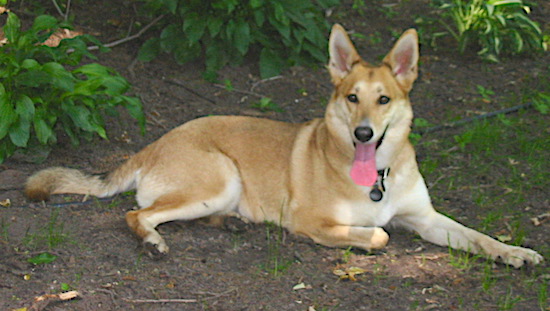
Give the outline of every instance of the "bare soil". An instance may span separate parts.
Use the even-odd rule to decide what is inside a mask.
[[[172,249],[169,256],[159,262],[148,258],[125,224],[124,214],[137,204],[130,193],[107,200],[58,195],[45,204],[32,203],[25,199],[21,190],[26,177],[37,170],[58,165],[79,168],[91,173],[105,173],[172,128],[200,116],[215,114],[251,115],[299,123],[322,115],[331,91],[328,74],[322,65],[317,68],[291,68],[275,79],[259,80],[257,64],[253,60],[220,71],[220,81],[230,80],[234,90],[201,79],[202,66],[197,62],[179,66],[168,55],[146,64],[135,61],[138,48],[151,32],[144,37],[113,48],[111,52],[99,55],[99,62],[115,68],[134,85],[133,93],[142,99],[148,120],[146,134],[142,137],[135,122],[125,114],[108,122],[109,141],[97,139],[74,148],[62,133],[45,161],[37,163],[40,153],[16,155],[0,166],[0,202],[10,198],[11,207],[0,207],[0,310],[11,310],[34,306],[36,310],[499,310],[548,310],[548,264],[516,270],[499,264],[494,265],[477,258],[469,258],[474,264],[465,269],[453,264],[463,253],[450,253],[447,249],[424,242],[412,233],[388,227],[391,239],[386,249],[375,253],[327,248],[268,224],[247,224],[233,218],[222,228],[209,226],[199,221],[166,223],[158,227]],[[502,108],[500,100],[528,88],[548,91],[548,85],[536,84],[538,77],[549,70],[550,62],[548,54],[530,58],[516,57],[497,64],[483,63],[473,53],[458,55],[450,45],[437,50],[422,45],[421,74],[411,95],[416,115],[436,124]],[[376,1],[366,1],[368,10],[362,15],[352,9],[350,0],[335,9],[330,19],[357,33],[379,35],[380,42],[373,44],[372,37],[355,39],[359,51],[367,60],[376,61],[393,45],[394,35],[413,25],[415,16],[429,12],[428,1],[380,1],[391,6],[396,15],[385,15]],[[76,24],[107,42],[124,37],[133,21],[148,22],[135,14],[134,3],[95,1],[73,3]],[[474,204],[468,178],[457,178],[457,190],[449,192],[434,180],[437,175],[429,175],[427,181],[438,209],[475,228],[487,215]],[[534,227],[528,219],[548,212],[547,184],[538,189],[523,189],[534,196],[521,208],[526,229],[524,245],[542,252],[548,261],[550,228],[549,221]],[[68,289],[78,290],[80,298],[62,302],[34,303],[33,297],[61,292]],[[531,16],[547,28],[550,5],[540,0]],[[284,112],[262,112],[252,107],[262,97],[270,97]],[[449,141],[460,128],[427,133],[423,139]],[[46,251],[58,257],[50,264],[34,265],[26,260]],[[485,103],[476,91],[477,84],[496,92],[495,100]],[[335,270],[353,272],[353,266],[363,270],[351,280],[334,275]],[[491,235],[508,230],[506,220],[498,220]],[[430,148],[421,144],[418,149],[419,160],[426,158]],[[460,176],[461,170],[442,166],[439,171]],[[526,118],[543,116],[534,112],[525,112]],[[52,240],[59,245],[47,246]]]

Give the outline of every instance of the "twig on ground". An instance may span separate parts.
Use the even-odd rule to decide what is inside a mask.
[[[132,303],[195,303],[200,301],[199,299],[187,298],[165,299],[135,299],[123,298],[124,301]],[[192,294],[199,295],[208,295],[212,297],[207,297],[200,300],[207,300],[216,298],[227,295],[232,292],[236,291],[236,288],[232,288],[228,290],[220,293],[204,292],[196,292]]]
[[[133,299],[123,298],[124,301],[132,303],[195,303],[199,301],[196,299]]]
[[[267,96],[254,92],[245,90],[243,90],[232,88],[231,91],[248,95],[256,96],[262,98]],[[223,89],[227,89],[228,88],[224,85],[218,84],[213,84],[215,87]]]
[[[193,89],[194,88],[189,87],[182,82],[178,80],[172,79],[166,79],[168,80],[164,80],[168,83],[179,86],[183,88],[189,92],[211,103],[212,104],[216,105],[217,103],[213,100],[199,93]]]
[[[276,80],[284,77],[280,75],[279,76],[269,77],[271,78],[263,79],[258,81],[253,84],[250,90],[253,92],[256,87],[262,83],[271,81]]]
[[[110,48],[121,44],[138,38],[150,28],[164,17],[165,16],[164,14],[157,17],[152,21],[135,34],[109,43],[102,45],[109,48]],[[87,48],[89,49],[87,50],[98,50],[100,46],[91,46]]]

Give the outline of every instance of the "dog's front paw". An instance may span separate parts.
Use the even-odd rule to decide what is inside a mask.
[[[503,263],[514,266],[515,268],[519,268],[525,264],[535,265],[539,264],[544,260],[542,255],[533,250],[526,248],[514,246],[507,245],[506,249],[496,252],[495,257],[499,258]]]
[[[161,259],[167,255],[169,248],[161,237],[157,235],[150,235],[143,241],[143,245],[146,252],[149,257],[157,260]]]
[[[144,244],[144,248],[148,256],[155,260],[159,260],[163,258],[167,255],[168,251],[168,247],[164,244],[165,245],[154,244],[150,242],[145,242]]]

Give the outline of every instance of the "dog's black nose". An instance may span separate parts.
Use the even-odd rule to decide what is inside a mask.
[[[355,137],[361,142],[364,142],[362,143],[369,141],[373,136],[373,132],[372,128],[368,127],[357,127],[354,132]]]

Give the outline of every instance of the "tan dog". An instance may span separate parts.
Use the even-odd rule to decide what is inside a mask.
[[[189,220],[207,216],[237,213],[255,222],[272,221],[280,224],[292,232],[307,236],[320,244],[333,247],[353,246],[369,250],[383,248],[390,237],[381,227],[392,223],[417,232],[425,239],[436,244],[488,255],[494,259],[500,258],[504,263],[519,267],[526,263],[539,264],[544,258],[533,250],[504,244],[437,213],[432,206],[425,183],[418,169],[413,148],[408,139],[413,114],[408,95],[417,76],[418,42],[416,30],[407,30],[378,67],[369,65],[360,58],[345,31],[340,25],[334,25],[329,42],[330,62],[328,66],[335,89],[323,119],[316,119],[299,125],[248,117],[218,116],[196,119],[178,127],[144,149],[103,180],[68,168],[51,168],[38,172],[27,181],[26,193],[31,199],[46,200],[51,193],[77,193],[105,197],[137,187],[137,202],[142,209],[128,212],[126,218],[128,225],[142,240],[153,255],[166,254],[169,248],[154,227],[171,220]]]

